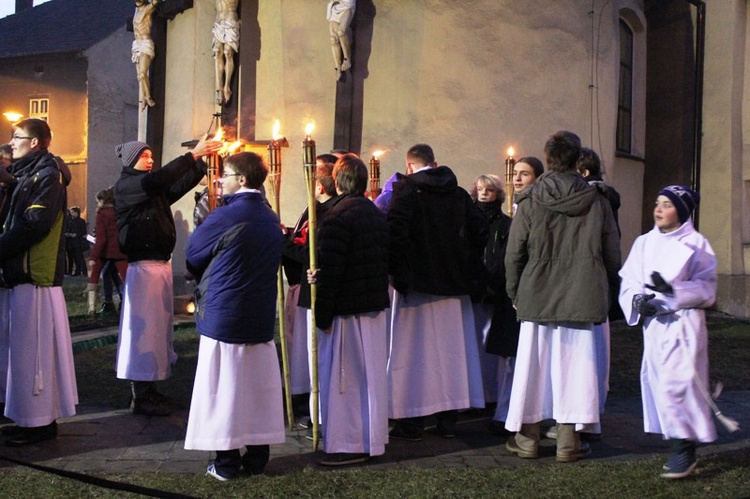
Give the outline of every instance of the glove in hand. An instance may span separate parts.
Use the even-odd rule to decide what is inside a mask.
[[[636,294],[633,298],[633,308],[638,311],[639,314],[644,317],[651,317],[655,315],[657,310],[656,306],[648,301],[652,299],[656,296],[653,294]]]
[[[659,272],[654,271],[651,275],[651,279],[653,283],[653,285],[646,284],[645,287],[651,290],[668,295],[673,295],[673,289],[671,285],[666,281],[664,279]]]

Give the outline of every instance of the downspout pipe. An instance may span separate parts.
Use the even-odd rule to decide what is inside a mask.
[[[685,0],[697,7],[696,26],[696,39],[695,48],[696,52],[694,78],[694,101],[695,111],[693,132],[694,136],[694,141],[693,162],[691,172],[691,187],[694,191],[699,192],[700,188],[702,142],[702,126],[703,122],[702,118],[705,47],[706,15],[706,3],[702,0]],[[693,217],[694,224],[697,230],[699,221],[699,208],[697,208]]]

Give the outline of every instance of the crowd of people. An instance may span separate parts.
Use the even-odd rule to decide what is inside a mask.
[[[662,434],[672,445],[672,455],[660,474],[667,479],[688,476],[696,466],[696,445],[717,438],[708,400],[704,396],[708,373],[705,310],[716,298],[716,259],[707,240],[692,227],[691,216],[699,201],[698,194],[683,186],[666,186],[656,199],[653,230],[637,239],[623,267],[617,218],[620,195],[603,181],[601,161],[573,132],[559,131],[544,143],[545,163],[532,156],[519,159],[513,169],[512,213],[503,213],[507,195],[503,180],[494,174],[480,175],[467,193],[449,166],[440,166],[429,144],[415,144],[405,154],[405,173],[391,176],[377,200],[367,196],[368,168],[357,155],[341,151],[319,156],[314,177],[317,268],[310,272],[310,239],[307,209],[288,231],[265,201],[263,186],[269,171],[264,158],[248,151],[226,157],[220,181],[222,203],[197,223],[186,248],[187,269],[196,282],[196,327],[201,336],[184,448],[216,452],[206,474],[223,481],[235,478],[243,467],[248,474],[262,474],[270,457],[270,445],[285,442],[281,373],[274,339],[278,267],[283,262],[289,285],[284,313],[295,408],[320,423],[323,445],[321,465],[336,466],[360,463],[385,453],[389,440],[423,441],[427,418],[434,418],[439,437],[454,438],[459,410],[495,408],[489,430],[507,435],[506,450],[524,459],[537,459],[542,436],[556,438],[556,461],[575,462],[591,453],[587,440],[602,438],[600,420],[609,387],[609,321],[623,317],[629,325],[643,324],[645,343],[641,378],[646,432]],[[16,423],[1,428],[7,445],[24,445],[56,438],[57,419],[75,414],[77,391],[64,295],[66,190],[71,174],[63,162],[48,151],[52,135],[46,121],[30,119],[15,124],[10,158],[0,170],[2,229],[0,233],[0,395],[4,416]],[[97,240],[92,252],[95,273],[110,276],[109,305],[114,288],[122,295],[115,377],[131,382],[133,414],[166,417],[174,408],[170,397],[157,391],[156,382],[169,378],[176,356],[172,344],[173,300],[171,258],[177,238],[170,206],[197,186],[207,172],[202,157],[219,151],[221,143],[203,138],[192,150],[155,170],[149,144],[131,141],[115,148],[123,171],[114,187],[98,192]],[[309,400],[313,365],[318,369],[320,400],[315,408]],[[317,335],[317,355],[311,355],[312,334]]]

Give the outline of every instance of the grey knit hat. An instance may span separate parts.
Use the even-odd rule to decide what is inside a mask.
[[[136,141],[132,141],[116,146],[115,151],[116,155],[121,159],[123,166],[128,167],[133,167],[137,162],[141,154],[146,150],[151,150],[150,146],[144,142]]]

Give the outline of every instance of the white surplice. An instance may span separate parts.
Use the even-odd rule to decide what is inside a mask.
[[[22,427],[35,427],[48,425],[57,419],[74,415],[78,399],[71,339],[66,305],[62,287],[38,287],[32,284],[22,284],[13,287],[10,294],[9,351],[5,415]]]
[[[410,292],[405,296],[394,290],[392,305],[391,334],[388,365],[389,417],[396,419],[431,415],[443,411],[485,406],[481,372],[471,303],[468,296],[447,297]]]
[[[511,397],[505,426],[510,431],[519,431],[522,424],[536,423],[551,418],[559,423],[572,424],[594,424],[599,422],[599,390],[597,368],[596,342],[593,331],[594,323],[540,323],[521,321],[519,344],[515,361]]]
[[[290,376],[291,394],[295,395],[310,393],[311,389],[309,364],[308,343],[307,309],[297,306],[300,289],[300,285],[290,285],[285,302],[285,324]]]
[[[629,325],[636,325],[642,317],[632,305],[635,294],[656,294],[652,301],[657,307],[657,315],[643,321],[644,353],[641,370],[641,383],[644,418],[644,430],[648,433],[663,434],[665,438],[676,438],[710,443],[716,439],[716,432],[709,405],[701,389],[708,387],[708,337],[703,309],[712,305],[716,298],[717,283],[715,255],[709,243],[687,220],[678,230],[663,234],[656,228],[636,239],[629,256],[620,273],[622,280],[619,301]],[[652,272],[658,272],[674,288],[671,295],[655,292],[644,286],[652,283]]]
[[[185,449],[196,450],[226,450],[239,449],[246,445],[260,445],[285,443],[285,435],[281,379],[276,347],[274,341],[256,344],[238,344],[228,343],[201,336],[196,371],[185,440]]]
[[[387,314],[383,311],[334,317],[331,332],[327,333],[318,330],[318,358],[321,418],[324,448],[325,453],[364,453],[375,456],[384,454],[388,441],[387,382],[386,369],[387,347]]]
[[[171,365],[176,362],[177,356],[173,349],[173,335],[174,305],[171,263],[156,261],[140,261],[129,264],[125,282],[117,352],[116,372],[117,378],[135,381],[155,381],[168,379],[171,374]]]

